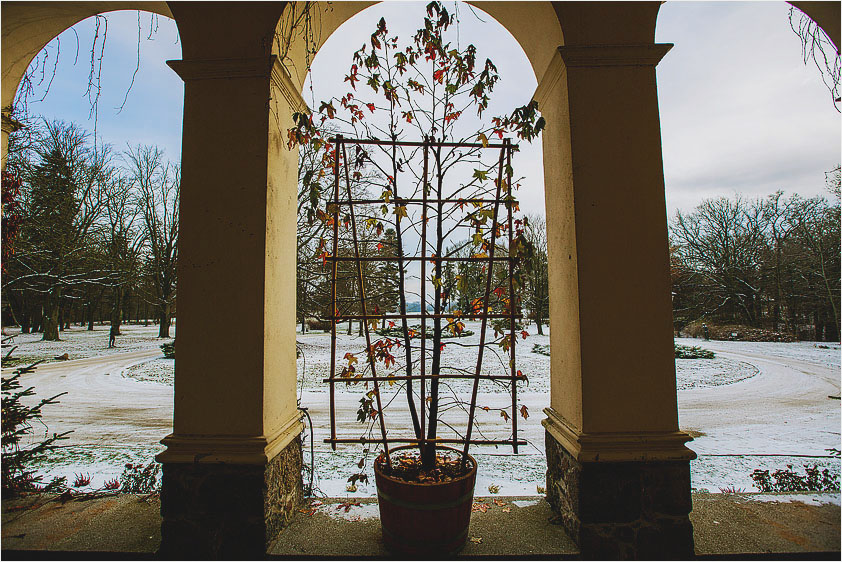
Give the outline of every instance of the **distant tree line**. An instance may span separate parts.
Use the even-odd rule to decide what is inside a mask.
[[[19,325],[23,333],[43,333],[43,340],[59,340],[61,331],[73,324],[86,325],[92,331],[95,322],[108,322],[118,333],[122,322],[155,320],[159,325],[159,337],[170,337],[170,323],[175,311],[180,169],[167,161],[158,147],[137,145],[117,154],[107,146],[95,145],[89,135],[75,124],[31,121],[28,126],[10,136],[7,166],[3,176],[3,242],[2,325]]]
[[[840,332],[840,228],[839,167],[829,175],[829,187],[836,201],[829,201],[824,197],[805,198],[798,195],[784,197],[781,192],[756,200],[718,198],[705,200],[691,213],[678,212],[670,224],[670,249],[674,320],[677,331],[694,320],[717,324],[738,324],[791,334],[799,338],[820,341],[838,341]]]

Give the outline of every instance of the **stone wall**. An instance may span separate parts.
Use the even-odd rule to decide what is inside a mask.
[[[302,500],[301,468],[302,464],[301,442],[299,437],[265,465],[234,465],[219,463],[165,463],[163,467],[163,482],[161,496],[162,542],[159,554],[165,558],[183,559],[222,558],[263,558],[269,544],[288,523]]]
[[[604,462],[580,463],[567,452],[550,434],[546,432],[547,476],[547,499],[559,517],[561,523],[579,547],[584,557],[604,559],[679,559],[692,557],[694,553],[692,525],[688,516],[692,508],[690,492],[689,461],[652,462]]]

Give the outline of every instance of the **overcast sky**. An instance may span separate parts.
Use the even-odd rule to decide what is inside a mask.
[[[706,197],[740,193],[752,197],[767,195],[779,189],[806,195],[826,194],[823,175],[840,161],[840,117],[815,66],[802,64],[799,38],[790,30],[787,13],[790,5],[780,2],[670,2],[661,6],[655,40],[676,44],[657,69],[668,211],[671,217],[677,208],[690,210]],[[141,64],[123,112],[117,113],[135,70],[137,56],[138,12],[108,13],[108,31],[102,68],[103,89],[97,125],[97,135],[120,151],[128,144],[157,144],[176,162],[180,157],[183,87],[180,79],[164,63],[181,57],[175,23],[162,17],[149,41],[150,13],[141,14]],[[308,103],[346,92],[341,80],[350,64],[350,53],[365,41],[379,17],[385,17],[391,33],[415,31],[423,13],[424,2],[390,3],[374,5],[351,20],[330,37],[313,64],[314,90],[303,92]],[[459,39],[462,44],[475,43],[479,56],[492,58],[502,77],[487,115],[495,115],[528,102],[537,84],[528,62],[514,39],[499,24],[478,9],[461,5],[458,11],[461,23]],[[60,55],[56,75],[44,101],[30,105],[32,113],[81,124],[92,132],[94,125],[86,96],[94,25],[90,18],[60,36]],[[540,212],[543,208],[541,152],[538,141],[532,147],[525,146],[515,163],[517,172],[528,177],[520,194],[525,212]],[[39,90],[42,95],[58,53],[58,41],[49,44],[46,77]]]

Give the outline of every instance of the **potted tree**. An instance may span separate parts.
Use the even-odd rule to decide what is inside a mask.
[[[330,299],[327,314],[333,326],[331,352],[331,443],[377,443],[380,449],[373,466],[377,485],[384,542],[389,551],[402,554],[450,554],[462,549],[467,537],[477,466],[468,449],[473,442],[506,443],[518,448],[516,415],[528,416],[525,406],[518,408],[516,384],[526,378],[516,367],[516,338],[527,335],[519,326],[520,291],[530,250],[519,217],[511,159],[516,147],[506,136],[507,132],[529,141],[544,128],[535,101],[484,124],[482,120],[499,74],[489,59],[481,63],[473,44],[461,49],[447,39],[455,20],[438,1],[428,4],[422,26],[406,45],[390,33],[382,17],[367,43],[355,52],[346,80],[351,91],[322,102],[316,114],[294,114],[295,127],[289,131],[289,146],[304,145],[322,156],[302,176],[311,194],[312,215],[323,221],[329,234],[320,240],[317,250],[330,277]],[[337,384],[364,386],[364,395],[359,399],[358,420],[367,427],[362,437],[338,438],[334,421],[334,389]],[[514,425],[509,439],[479,439],[474,432],[478,412],[495,412]],[[345,350],[337,341],[337,323],[357,320],[366,340],[363,349]],[[497,384],[511,394],[511,407],[478,406],[479,384]],[[388,424],[383,411],[399,396],[403,396],[409,435]],[[351,485],[368,477],[361,471],[350,476]],[[479,323],[475,334],[465,328],[468,321]],[[488,357],[500,373],[492,374]],[[409,298],[419,298],[416,310]]]

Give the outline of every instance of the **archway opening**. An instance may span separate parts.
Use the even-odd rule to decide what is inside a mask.
[[[51,434],[71,432],[33,466],[44,484],[64,476],[68,487],[81,492],[125,487],[134,476],[136,485],[142,468],[151,467],[142,487],[151,491],[160,487],[160,474],[152,464],[162,436],[172,430],[173,358],[165,358],[160,345],[174,343],[179,178],[183,85],[163,61],[180,58],[181,48],[174,20],[154,12],[114,11],[88,17],[90,10],[34,9],[37,30],[28,32],[26,40],[10,48],[9,57],[30,62],[19,83],[11,78],[15,70],[4,67],[3,92],[15,98],[4,111],[4,207],[8,177],[21,181],[17,197],[22,220],[8,248],[4,248],[3,330],[14,341],[4,342],[4,380],[15,367],[45,361],[19,381],[26,387],[33,386],[38,399],[62,394],[57,403],[44,406],[41,418]],[[11,125],[8,158],[5,152],[7,125]],[[36,431],[27,446],[41,441]],[[29,45],[35,54],[20,53]]]
[[[829,469],[836,479],[841,469],[832,449],[839,447],[831,428],[839,425],[839,409],[828,403],[839,387],[826,377],[839,370],[838,336],[831,316],[839,298],[839,199],[825,179],[840,162],[839,112],[815,62],[805,59],[797,33],[801,15],[785,2],[758,4],[690,4],[666,3],[660,11],[655,37],[677,45],[657,68],[672,265],[674,325],[677,345],[701,347],[716,354],[712,359],[676,358],[680,427],[693,435],[698,459],[691,463],[692,487],[716,492],[732,490],[763,491],[752,471],[803,471],[803,464]],[[774,387],[785,396],[797,392],[805,401],[795,409],[785,400],[773,397],[768,383],[784,372],[790,374]],[[821,274],[822,252],[810,239],[826,247],[830,267]],[[829,64],[838,59],[833,44],[826,45]],[[721,262],[725,246],[732,248],[727,268]],[[805,406],[818,413],[808,419],[799,414]],[[793,371],[796,356],[810,367]],[[777,368],[757,360],[760,355],[775,360]],[[734,411],[733,400],[740,400],[740,410]]]
[[[303,356],[299,360],[299,399],[302,406],[308,407],[316,428],[314,442],[317,449],[315,468],[320,475],[314,484],[330,496],[347,493],[349,475],[360,472],[356,465],[362,456],[358,446],[340,447],[339,453],[331,453],[324,441],[330,426],[325,379],[330,363],[330,336],[322,330],[330,324],[321,320],[317,292],[327,286],[319,281],[324,260],[319,257],[319,235],[311,230],[323,227],[304,213],[299,213],[299,274],[313,273],[312,278],[299,279],[298,344]],[[491,489],[505,495],[536,495],[544,485],[545,467],[540,411],[549,404],[549,327],[544,313],[540,336],[534,321],[523,328],[531,335],[518,345],[523,372],[529,376],[529,387],[518,393],[529,413],[527,419],[520,420],[521,429],[525,424],[530,444],[521,448],[519,456],[508,456],[502,449],[472,448],[481,465],[477,492]],[[312,109],[318,110],[323,100],[337,103],[349,92],[361,101],[368,86],[360,83],[353,89],[345,77],[350,71],[353,51],[368,42],[381,17],[385,20],[389,38],[398,35],[405,44],[423,26],[424,4],[397,4],[381,3],[356,14],[336,29],[319,49],[303,88],[303,96]],[[462,3],[445,5],[455,17],[458,32],[451,34],[454,47],[476,46],[478,67],[489,57],[498,68],[500,79],[482,116],[509,115],[513,109],[529,102],[537,84],[531,63],[513,36],[492,17],[478,8]],[[542,153],[537,139],[532,144],[522,141],[512,166],[522,185],[518,193],[522,211],[533,216],[537,228],[542,228],[544,203]],[[420,309],[420,266],[408,269],[408,277],[417,279],[407,306]],[[353,407],[337,413],[338,422],[353,431],[358,403],[356,398],[349,402]],[[339,331],[341,338],[347,338],[350,346],[355,338],[362,339],[361,326],[346,322]],[[350,487],[356,495],[374,495],[373,475],[369,475],[369,485],[358,482]],[[300,201],[310,195],[299,186]],[[361,392],[356,386],[348,389],[352,396]],[[401,140],[421,140],[409,134]],[[495,408],[492,415],[500,417],[499,411]],[[476,133],[468,140],[475,141]]]

